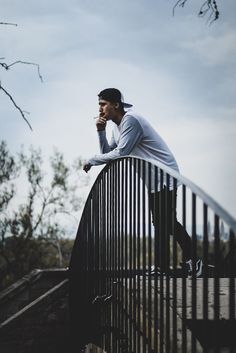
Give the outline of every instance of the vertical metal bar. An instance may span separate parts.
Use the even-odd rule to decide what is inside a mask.
[[[163,222],[164,215],[164,211],[162,207],[163,203],[163,192],[164,174],[162,169],[160,169],[160,189],[158,201],[159,201],[158,210],[158,222],[159,220],[158,228],[158,232],[159,244],[158,255],[160,270],[160,323],[159,329],[160,333],[160,353],[163,353],[164,351],[165,336],[164,325],[165,302],[164,299],[165,299],[164,294],[164,284],[163,271],[162,266],[165,264],[162,264],[162,259],[161,252],[163,248],[162,242],[163,238],[164,228],[164,220]]]
[[[109,187],[108,194],[108,215],[109,213],[108,222],[108,235],[107,233],[108,241],[108,249],[107,247],[108,255],[108,263],[107,282],[107,290],[106,294],[110,294],[111,286],[110,276],[111,270],[111,264],[112,260],[111,255],[111,237],[112,237],[111,233],[112,231],[111,226],[112,218],[112,214],[111,207],[112,209],[111,201],[112,195],[111,176],[111,168],[109,168],[108,173],[108,183]],[[111,320],[110,311],[108,306],[106,306],[107,314],[108,327],[112,326],[111,325]],[[109,329],[107,334],[108,338],[108,350],[112,350],[111,343],[111,332]]]
[[[137,212],[136,203],[137,200],[136,195],[136,186],[137,188],[136,179],[137,176],[136,171],[136,167],[137,163],[136,159],[133,159],[133,197],[132,201],[133,205],[133,216],[132,214],[133,222],[133,262],[132,266],[133,280],[133,290],[134,294],[133,301],[133,333],[132,331],[133,339],[132,337],[133,343],[133,352],[137,352],[136,334],[137,322],[137,278],[135,274],[136,273],[137,263],[137,249],[136,251],[137,245],[137,225],[136,210]]]
[[[113,162],[110,168],[111,168],[112,175],[111,180],[112,178],[112,201],[111,199],[112,206],[111,210],[112,214],[111,235],[111,254],[112,258],[111,265],[111,290],[109,294],[109,295],[113,295],[114,286],[113,284],[115,280],[115,260],[116,262],[115,253],[116,231],[116,219],[115,215],[116,209],[116,198],[115,177],[115,171],[116,161],[113,161]],[[115,353],[116,347],[115,333],[113,328],[115,328],[115,311],[116,307],[113,299],[111,302],[111,314],[110,312],[111,318],[111,333],[112,345],[111,343],[112,351]]]
[[[197,291],[196,282],[196,266],[197,256],[196,252],[197,248],[196,243],[196,194],[192,192],[192,268],[193,266],[192,273],[192,294],[191,292],[192,300],[192,322],[196,322],[196,308],[197,302],[196,289]],[[191,345],[192,347],[192,353],[196,353],[196,338],[194,333],[192,333]]]
[[[155,271],[157,271],[158,265],[158,255],[157,255],[159,250],[158,247],[158,230],[157,230],[159,226],[157,223],[157,215],[158,211],[157,196],[159,179],[158,176],[158,167],[155,166],[154,173],[154,192],[153,196],[154,200],[153,205],[153,212],[154,234],[154,267]],[[154,352],[158,352],[158,321],[159,312],[158,307],[158,276],[154,276]]]
[[[166,178],[165,197],[165,205],[164,226],[164,230],[165,228],[164,235],[164,248],[161,250],[165,252],[165,270],[166,274],[165,276],[166,294],[165,292],[166,300],[166,353],[169,353],[171,349],[170,344],[170,273],[170,243],[169,224],[170,220],[171,222],[170,205],[169,195],[170,185],[170,178],[169,174],[165,173]]]
[[[113,243],[113,265],[112,286],[112,290],[111,295],[113,296],[112,299],[112,316],[113,320],[112,324],[112,328],[114,328],[113,333],[113,353],[117,353],[117,344],[116,333],[115,329],[117,326],[117,306],[115,298],[116,291],[116,287],[115,283],[117,282],[117,233],[117,161],[114,161],[113,164],[113,202],[114,206],[113,221],[114,227],[113,232],[114,230]]]
[[[146,224],[145,220],[146,212],[146,204],[145,193],[146,173],[146,162],[142,161],[143,176],[142,191],[142,238],[143,242],[142,247],[143,245],[142,252],[143,272],[143,278],[142,287],[143,285],[142,292],[142,308],[143,312],[142,313],[143,333],[143,352],[146,352],[146,341],[147,333],[146,326],[147,328],[146,321]]]
[[[101,222],[101,228],[102,248],[102,263],[101,284],[101,291],[103,290],[102,289],[106,288],[106,280],[105,276],[106,270],[106,234],[105,236],[106,230],[106,211],[105,213],[106,207],[106,180],[105,173],[103,170],[102,177],[102,183],[101,204],[102,213]],[[102,336],[101,345],[104,350],[105,348],[105,333],[103,333]],[[101,316],[101,320],[104,324],[105,326],[106,322],[106,316],[104,311],[103,311]]]
[[[125,163],[124,159],[122,159],[121,164],[121,172],[122,176],[121,185],[122,190],[121,191],[121,270],[121,275],[120,279],[121,285],[120,284],[121,292],[121,319],[122,323],[121,327],[122,331],[121,335],[124,336],[125,332],[125,318],[124,314],[125,306],[124,297],[125,299],[124,292],[125,289],[124,284],[125,286],[124,279],[124,263],[125,265],[124,258],[124,245],[125,229],[124,231],[125,226],[124,222],[125,212],[125,204],[124,206],[125,200]],[[121,336],[120,342],[121,347],[122,345],[122,337]]]
[[[214,215],[214,247],[215,267],[214,286],[214,320],[217,321],[219,320],[219,308],[220,304],[219,291],[219,286],[220,268],[219,264],[220,252],[220,242],[219,223],[219,219],[218,215]]]
[[[230,289],[229,304],[229,317],[231,321],[235,320],[235,276],[236,272],[235,265],[235,245],[236,247],[235,240],[235,235],[231,229],[230,231],[229,245],[230,253],[229,264],[230,270],[230,274],[229,285]]]
[[[99,259],[98,278],[98,293],[101,293],[102,285],[102,276],[103,258],[103,247],[102,228],[103,215],[102,212],[102,175],[100,175],[99,184],[98,200],[99,216],[99,224],[98,228],[99,238],[99,255],[100,253]],[[101,347],[102,345],[102,341],[101,342]],[[101,339],[102,340],[102,336]]]
[[[128,263],[129,271],[129,287],[128,285],[129,291],[129,329],[130,347],[131,351],[133,349],[132,338],[132,326],[133,322],[132,318],[133,314],[133,286],[132,273],[131,268],[132,270],[133,256],[133,224],[132,213],[133,209],[132,198],[132,165],[131,161],[132,162],[131,158],[128,159],[129,165],[129,191],[128,195],[129,203],[129,245],[128,249],[129,253],[129,265]]]
[[[149,272],[148,281],[148,351],[151,352],[152,348],[152,301],[151,274],[152,252],[152,248],[151,227],[151,213],[150,206],[149,204],[148,210],[148,214],[147,219],[148,227],[147,232],[148,230],[148,255],[147,253],[148,259],[147,258],[148,266],[148,274]],[[147,164],[148,172],[148,185],[147,187],[148,191],[148,195],[150,195],[151,191],[151,164],[149,163]]]
[[[84,245],[85,257],[84,270],[88,275],[89,269],[89,265],[88,260],[90,257],[90,252],[89,254],[90,249],[89,245],[88,247],[90,240],[90,236],[89,238],[88,234],[90,230],[89,228],[91,227],[91,218],[90,220],[91,214],[91,198],[90,198],[87,203],[87,211],[85,215],[85,220],[84,224],[85,232],[84,242],[83,247]],[[87,283],[85,283],[85,292],[87,296]]]
[[[208,228],[208,207],[204,202],[203,209],[203,264],[204,262],[203,271],[203,319],[205,323],[208,319],[208,304],[209,306],[208,299],[208,253],[209,249]]]
[[[91,296],[89,284],[89,279],[90,281],[93,274],[94,266],[94,236],[93,238],[94,233],[93,230],[94,226],[93,221],[94,223],[93,215],[94,215],[93,211],[94,203],[94,192],[93,190],[92,197],[90,200],[90,210],[89,217],[90,215],[88,230],[87,237],[88,235],[88,244],[87,242],[88,252],[87,260],[88,272],[86,277],[87,283],[86,281],[87,298],[92,299]]]
[[[102,230],[101,232],[102,224],[102,206],[101,202],[102,186],[102,179],[101,174],[98,183],[98,245],[99,251],[98,249],[99,254],[98,261],[98,293],[101,293],[101,278],[102,262],[102,258],[103,254],[102,249]]]
[[[141,353],[141,280],[140,276],[141,270],[141,235],[140,237],[141,229],[141,225],[140,227],[141,221],[141,162],[139,159],[137,162],[137,179],[138,177],[137,186],[137,271],[138,275],[137,282],[137,353]]]
[[[183,273],[182,280],[182,351],[183,353],[187,353],[187,343],[186,324],[186,309],[187,305],[186,286],[186,278],[184,274]],[[182,224],[185,229],[186,229],[186,187],[183,183],[182,190]],[[186,260],[184,256],[184,254],[182,254],[182,262],[184,263]]]
[[[96,185],[95,190],[95,197],[93,209],[94,216],[93,214],[94,224],[94,229],[93,234],[94,232],[94,260],[93,279],[93,290],[92,288],[93,294],[93,299],[98,292],[99,288],[99,286],[98,288],[99,280],[98,276],[99,274],[98,270],[99,268],[99,212],[100,214],[99,207],[99,198],[98,200],[99,192],[99,181]]]
[[[114,208],[115,204],[114,199],[115,195],[114,190],[114,162],[113,162],[110,167],[111,175],[111,191],[110,196],[111,194],[110,205],[110,217],[111,221],[110,226],[110,256],[111,258],[109,280],[110,278],[110,289],[108,295],[111,295],[113,290],[114,272],[114,239],[115,235]],[[113,300],[111,306],[109,306],[110,312],[110,327],[114,327],[113,324],[114,307],[113,302]],[[113,330],[109,330],[111,331],[111,348],[113,352],[114,350],[114,335]]]
[[[105,194],[106,204],[107,210],[106,210],[105,229],[105,245],[106,261],[105,280],[105,293],[109,292],[108,291],[108,278],[107,274],[109,270],[109,216],[109,189],[109,172],[107,169],[105,176],[105,180],[106,190]],[[106,350],[108,348],[109,338],[109,334],[107,331],[105,334],[105,346]],[[108,328],[109,322],[108,310],[106,309],[105,309],[105,323]]]
[[[219,262],[220,256],[220,240],[219,221],[219,217],[215,213],[214,218],[214,260],[215,264],[214,285],[214,320],[216,325],[219,324],[220,312],[220,266]],[[219,353],[220,351],[220,347],[216,346],[214,352]]]
[[[114,219],[115,229],[114,250],[114,270],[113,268],[114,273],[112,287],[112,291],[113,299],[112,301],[114,309],[114,338],[115,346],[114,353],[117,353],[117,338],[116,329],[118,326],[118,309],[116,297],[117,291],[117,286],[116,284],[118,280],[117,276],[118,272],[118,221],[119,223],[118,216],[118,207],[119,207],[117,203],[118,201],[118,192],[119,194],[118,185],[118,161],[114,161],[114,195],[115,193],[114,200]]]
[[[106,191],[107,193],[106,186],[106,175],[103,171],[102,178],[102,185],[101,204],[102,214],[101,219],[102,225],[101,229],[102,235],[101,233],[102,241],[102,274],[101,289],[101,293],[104,288],[106,288],[106,275],[105,277],[106,272],[106,268],[107,264],[106,259],[106,221],[107,217],[106,208]],[[102,312],[101,322],[103,322],[105,326],[106,324],[106,317],[104,312]],[[104,338],[105,333],[103,333],[102,338],[102,347],[105,351],[105,336]]]
[[[121,281],[120,283],[121,275],[121,199],[122,189],[121,182],[122,184],[121,171],[121,162],[122,161],[118,160],[117,175],[117,220],[118,224],[117,231],[117,272],[116,291],[116,295],[117,311],[118,309],[117,316],[117,331],[121,329],[122,325],[121,320]],[[118,332],[117,343],[117,351],[120,352],[120,343],[119,334]]]
[[[94,299],[92,297],[93,293],[90,292],[92,291],[91,280],[92,280],[94,276],[95,266],[95,238],[96,240],[95,233],[95,211],[94,213],[95,205],[95,199],[96,199],[95,195],[96,191],[94,187],[93,193],[93,197],[91,205],[91,225],[89,237],[90,237],[90,250],[91,248],[90,255],[90,269],[88,279],[88,292],[89,290],[88,296],[89,300],[90,300]]]
[[[108,213],[107,222],[107,234],[106,232],[107,240],[107,245],[106,249],[107,257],[107,262],[106,281],[106,292],[104,293],[109,293],[110,289],[110,284],[109,275],[108,275],[110,271],[110,226],[111,219],[110,221],[111,216],[110,207],[110,195],[111,191],[110,180],[110,169],[108,169],[107,174],[107,209]],[[110,332],[106,332],[106,350],[110,350],[110,341],[111,343],[110,336]],[[105,308],[106,312],[106,319],[107,327],[111,326],[110,325],[110,318],[109,311],[108,307]]]
[[[110,279],[109,281],[110,289],[108,294],[110,294],[112,290],[113,263],[113,252],[114,232],[114,221],[113,223],[114,217],[114,190],[113,177],[114,173],[113,168],[114,168],[114,164],[113,163],[110,167],[110,205],[109,209],[110,213],[110,250],[109,248],[110,254],[110,273],[109,275]]]
[[[102,218],[102,229],[103,249],[103,262],[102,283],[102,290],[106,289],[107,284],[106,281],[107,261],[107,240],[106,233],[107,227],[106,229],[107,219],[107,211],[106,213],[107,207],[107,172],[103,170],[102,182],[103,180],[102,187],[102,213],[103,217]],[[102,342],[102,346],[105,351],[106,345],[106,334],[104,331]],[[104,323],[105,326],[106,324],[106,319],[107,319],[106,315],[106,311],[104,310],[102,314],[102,319]]]
[[[124,223],[125,230],[124,228],[125,234],[124,244],[125,248],[124,250],[125,254],[125,299],[124,297],[125,303],[125,333],[126,341],[128,338],[128,280],[127,276],[128,268],[128,214],[127,216],[128,210],[128,202],[127,198],[128,188],[128,161],[126,158],[125,160],[125,207],[124,206],[125,212],[125,225]]]
[[[176,216],[177,208],[177,180],[173,178],[173,184],[172,197],[171,202],[172,200],[172,220],[171,224],[172,226],[171,233],[173,236],[173,275],[172,282],[173,304],[173,318],[172,316],[173,324],[173,341],[172,350],[173,352],[177,352],[177,281],[176,276],[177,256],[177,252],[176,231],[176,220],[177,214]]]
[[[230,230],[229,237],[229,247],[230,251],[229,258],[229,265],[230,269],[229,280],[229,287],[230,291],[229,296],[229,319],[232,327],[235,322],[235,277],[236,273],[235,264],[235,245],[236,247],[235,240],[235,235],[232,230]],[[235,351],[235,346],[232,341],[230,345],[230,353],[236,352]]]

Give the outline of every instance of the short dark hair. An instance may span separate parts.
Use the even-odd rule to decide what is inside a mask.
[[[123,109],[126,108],[131,108],[132,106],[132,104],[126,103],[124,101],[123,96],[119,90],[115,88],[106,88],[99,93],[98,96],[101,99],[103,99],[112,103],[119,103],[119,107]]]
[[[118,89],[114,88],[109,88],[102,90],[98,95],[98,97],[107,101],[114,103],[121,103],[122,101],[122,95],[120,91]]]

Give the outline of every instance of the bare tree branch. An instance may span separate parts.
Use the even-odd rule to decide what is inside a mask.
[[[184,7],[184,6],[187,1],[188,0],[178,0],[173,8],[173,15],[174,17],[176,7],[179,6],[180,7]]]
[[[43,81],[43,80],[42,76],[40,72],[40,68],[39,64],[31,62],[30,62],[19,60],[16,61],[10,64],[0,62],[0,64],[4,69],[9,70],[10,68],[11,67],[17,64],[20,64],[33,65],[37,67],[38,75],[42,83]]]
[[[15,101],[9,92],[4,88],[3,87],[0,81],[0,90],[4,90],[3,91],[9,98],[12,102],[13,104],[20,113],[23,118],[26,122],[30,129],[33,131],[32,127],[29,122],[25,116],[25,113],[29,113],[24,111],[16,104],[16,102]]]
[[[40,72],[40,68],[39,64],[36,64],[36,63],[19,60],[16,61],[10,64],[8,64],[4,62],[0,62],[0,66],[4,68],[6,70],[8,70],[13,66],[17,64],[21,64],[32,65],[37,67],[38,75],[42,83],[44,81]],[[19,111],[21,115],[26,122],[30,129],[33,130],[32,127],[29,122],[25,116],[25,114],[29,114],[28,112],[24,111],[18,106],[10,93],[4,88],[3,87],[0,81],[0,90],[2,89],[5,94],[9,97],[13,104]],[[0,25],[6,25],[17,26],[17,24],[16,23],[6,22],[0,22]],[[0,58],[0,60],[4,60],[4,58]]]
[[[37,67],[38,75],[42,83],[44,81],[40,72],[40,68],[39,64],[36,64],[36,63],[19,60],[16,61],[10,64],[8,64],[4,62],[0,62],[0,66],[4,68],[6,70],[8,70],[13,66],[17,64],[33,65]],[[5,94],[9,97],[13,104],[20,112],[23,118],[26,122],[32,131],[33,131],[32,127],[29,122],[25,116],[25,114],[29,114],[29,112],[24,111],[18,106],[13,98],[9,92],[4,88],[3,87],[0,81],[0,90],[2,89]],[[5,58],[1,58],[0,60],[4,59]]]
[[[53,187],[49,192],[47,196],[45,197],[42,205],[40,215],[39,213],[38,219],[35,224],[33,228],[34,233],[37,229],[39,225],[42,221],[44,213],[45,210],[48,205],[50,205],[50,201],[48,201],[53,191]]]
[[[0,25],[5,25],[18,26],[16,23],[2,22],[0,22]]]
[[[210,24],[218,19],[220,14],[218,8],[218,6],[216,0],[205,0],[200,8],[198,15],[199,17],[203,17],[208,13],[209,13],[208,22],[210,22]],[[183,8],[188,0],[178,0],[175,4],[173,8],[173,15],[174,15],[176,7],[178,6]]]
[[[198,15],[199,17],[203,17],[207,14],[206,13],[210,12],[210,15],[208,20],[210,23],[210,24],[219,18],[219,12],[218,7],[216,1],[217,0],[206,0],[201,7]],[[210,20],[213,16],[213,19],[210,21]]]

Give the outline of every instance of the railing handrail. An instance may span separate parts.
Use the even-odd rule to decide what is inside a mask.
[[[155,166],[160,168],[174,178],[189,188],[195,194],[207,205],[223,220],[227,223],[230,228],[236,233],[236,219],[232,216],[216,201],[210,196],[201,188],[189,179],[163,163],[152,159],[146,159],[131,155],[126,155],[128,156],[123,156],[116,159],[106,164],[104,168],[100,172],[96,178],[92,186],[88,195],[88,199],[93,190],[93,188],[103,172],[108,169],[110,165],[118,160],[128,159],[130,158],[150,163]]]

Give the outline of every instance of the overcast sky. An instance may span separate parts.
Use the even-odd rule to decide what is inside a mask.
[[[19,65],[6,72],[1,69],[1,83],[13,96],[22,109],[30,112],[28,118],[33,128],[32,133],[7,98],[0,90],[0,103],[1,139],[6,140],[12,152],[19,150],[21,144],[28,146],[32,144],[41,147],[45,157],[49,156],[55,146],[64,153],[69,162],[77,156],[88,158],[99,152],[94,119],[98,111],[97,94],[105,87],[117,87],[122,91],[126,100],[134,104],[134,108],[151,122],[166,141],[177,159],[181,173],[202,188],[234,216],[236,216],[235,188],[236,176],[235,156],[236,146],[236,101],[235,97],[236,87],[236,4],[235,0],[219,1],[220,19],[209,27],[206,20],[196,16],[202,1],[188,0],[184,9],[177,8],[173,17],[171,12],[176,0],[23,0],[0,0],[1,16],[0,21],[17,23],[18,27],[8,26],[0,26],[0,55],[8,64],[17,59],[39,63],[44,82],[39,81],[35,67]],[[91,173],[92,181],[101,169],[94,167]],[[111,126],[107,129],[109,135]]]

